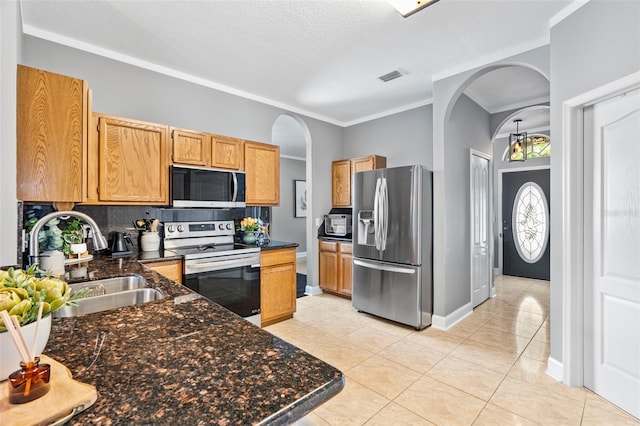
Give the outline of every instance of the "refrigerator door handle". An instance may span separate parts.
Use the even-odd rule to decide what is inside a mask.
[[[383,176],[381,186],[381,198],[382,220],[381,229],[382,243],[382,250],[385,250],[387,241],[388,233],[388,193],[387,180]]]
[[[397,266],[386,265],[382,265],[375,263],[371,263],[357,259],[354,259],[353,262],[356,265],[361,266],[367,268],[379,270],[399,273],[410,274],[415,274],[417,270],[410,268],[405,268]]]
[[[381,250],[382,244],[380,236],[381,235],[380,228],[381,224],[380,217],[380,196],[381,178],[376,179],[376,185],[374,197],[374,210],[373,214],[374,226],[374,234],[375,246],[377,250]]]

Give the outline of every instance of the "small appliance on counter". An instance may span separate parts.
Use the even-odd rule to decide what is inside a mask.
[[[133,255],[131,248],[133,246],[133,242],[128,234],[120,232],[110,232],[108,239],[108,246],[112,257],[125,257]]]
[[[349,208],[332,208],[331,211],[323,216],[323,222],[318,231],[318,237],[338,237],[347,239],[351,239],[352,233],[352,210]]]

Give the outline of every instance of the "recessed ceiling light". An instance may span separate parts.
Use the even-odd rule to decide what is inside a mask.
[[[389,4],[390,4],[405,18],[434,3],[439,0],[387,0]]]

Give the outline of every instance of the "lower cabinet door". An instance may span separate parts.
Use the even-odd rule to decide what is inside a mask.
[[[295,263],[289,263],[280,265],[261,267],[261,325],[266,326],[287,318],[291,318],[296,309],[296,268]]]

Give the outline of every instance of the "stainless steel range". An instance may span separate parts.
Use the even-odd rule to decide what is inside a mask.
[[[184,285],[205,297],[256,324],[260,325],[260,248],[234,244],[234,221],[174,222],[164,224],[164,250],[184,256]]]

